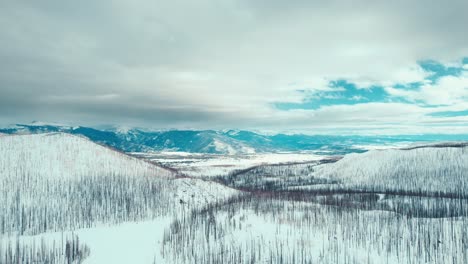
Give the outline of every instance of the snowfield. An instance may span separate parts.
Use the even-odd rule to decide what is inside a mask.
[[[89,248],[89,255],[84,259],[83,264],[97,264],[110,263],[114,264],[143,263],[152,263],[157,260],[162,260],[160,247],[165,229],[172,222],[172,217],[162,217],[151,220],[135,222],[128,222],[110,226],[106,225],[83,229],[78,229],[73,231],[57,232],[51,232],[33,236],[9,237],[0,238],[0,253],[1,251],[1,244],[6,245],[7,240],[15,242],[19,238],[21,245],[29,246],[38,245],[43,241],[48,245],[61,252],[63,251],[64,242],[64,238],[76,236],[82,244]],[[66,263],[64,258],[62,262],[57,263]],[[157,264],[162,262],[156,261]],[[3,263],[0,258],[0,263]]]
[[[130,153],[131,155],[153,161],[175,169],[181,174],[193,177],[202,178],[206,178],[226,175],[235,171],[261,165],[294,163],[309,162],[320,160],[327,156],[318,155],[309,153],[281,153],[259,154],[237,155],[202,154],[181,152],[160,152],[158,153]]]

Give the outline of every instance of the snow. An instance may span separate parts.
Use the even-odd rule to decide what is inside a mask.
[[[176,205],[193,208],[202,208],[214,203],[226,201],[228,199],[239,195],[242,193],[239,191],[214,182],[199,179],[183,178],[174,180],[174,184],[175,188],[174,192],[174,196],[176,199]]]
[[[216,139],[214,139],[213,144],[214,146],[216,151],[222,153],[226,153],[232,155],[237,153],[237,152],[231,145],[227,144],[224,143]]]
[[[318,155],[305,153],[278,153],[258,154],[236,155],[215,155],[180,152],[161,152],[159,153],[132,153],[130,154],[163,164],[177,170],[182,174],[194,177],[211,177],[225,175],[233,171],[245,169],[255,166],[273,164],[281,164],[317,161],[329,156]]]
[[[459,242],[466,238],[466,219],[416,219],[382,211],[342,210],[336,207],[297,202],[257,201],[251,204],[243,204],[240,209],[235,205],[229,205],[217,211],[209,211],[205,214],[178,221],[185,226],[171,230],[176,232],[164,243],[165,255],[175,263],[384,263],[467,263],[466,244]],[[179,230],[191,230],[180,233]]]
[[[0,226],[0,254],[8,242],[20,239],[22,245],[35,244],[45,240],[49,247],[64,249],[64,237],[78,236],[80,243],[90,248],[90,255],[84,260],[83,264],[120,263],[243,263],[299,263],[303,262],[326,263],[444,263],[448,261],[466,263],[466,217],[433,219],[415,218],[384,211],[368,211],[302,202],[284,201],[253,196],[242,199],[242,192],[211,181],[186,177],[176,177],[169,171],[149,163],[102,146],[80,137],[59,133],[0,137],[0,209],[7,228]],[[388,189],[399,188],[461,192],[465,190],[468,167],[468,147],[426,147],[428,148],[375,150],[360,154],[349,154],[336,163],[315,166],[311,174],[326,178],[338,179],[349,185]],[[324,158],[318,155],[290,153],[240,155],[213,155],[166,152],[146,154],[138,153],[133,154],[174,167],[186,174],[199,177],[224,174],[258,165],[317,161]],[[70,220],[66,225],[54,224],[68,228],[62,232],[50,231],[47,227],[48,232],[27,233],[29,225],[35,225],[50,213],[54,222]],[[406,197],[390,199],[381,193],[379,202],[403,204]],[[76,211],[84,218],[65,218]],[[133,212],[128,217],[118,218],[126,210]],[[221,203],[237,197],[237,203]],[[273,176],[266,168],[266,175]],[[83,228],[82,219],[87,225]]]
[[[133,130],[133,127],[129,126],[117,126],[119,127],[115,127],[114,130],[118,133],[122,134],[126,134]]]
[[[80,240],[90,248],[91,253],[89,257],[85,260],[84,264],[92,264],[111,263],[115,264],[140,263],[152,263],[153,261],[161,258],[159,248],[162,241],[164,229],[170,224],[171,218],[162,218],[157,220],[138,222],[126,223],[116,226],[78,230],[75,233],[79,236]]]
[[[250,147],[245,144],[241,143],[237,143],[233,144],[228,142],[225,142],[215,137],[211,143],[203,148],[206,151],[210,152],[209,149],[214,149],[216,153],[222,153],[227,155],[248,154],[252,154],[256,152],[254,148]]]
[[[35,177],[62,178],[75,178],[79,176],[85,176],[119,174],[129,176],[154,176],[167,177],[172,175],[172,172],[154,165],[94,143],[87,139],[82,137],[61,133],[47,133],[45,134],[23,135],[5,136],[0,138],[0,175],[19,173],[31,175]]]
[[[425,148],[375,150],[360,154],[348,154],[342,159],[335,163],[331,164],[320,165],[314,174],[318,177],[341,180],[345,184],[360,187],[409,191],[438,192],[459,193],[468,194],[468,185],[466,184],[468,177],[468,147],[423,147]]]
[[[164,177],[173,176],[172,172],[136,158],[131,157],[94,143],[84,138],[62,133],[50,133],[44,134],[6,136],[0,138],[0,155],[4,158],[0,159],[0,178],[9,183],[8,179],[12,179],[11,183],[22,180],[33,178],[34,182],[58,178],[62,184],[65,179],[81,180],[85,177],[98,177],[110,175],[128,177]],[[177,198],[173,200],[177,205],[181,198],[192,207],[204,206],[212,202],[224,200],[240,192],[217,183],[201,180],[186,178],[177,179],[168,177],[174,179],[169,183],[171,187],[167,192],[172,192]]]
[[[0,138],[0,193],[5,194],[0,197],[1,219],[4,225],[0,229],[3,244],[7,241],[13,241],[18,234],[21,241],[40,241],[44,237],[51,248],[63,248],[62,233],[49,233],[58,230],[75,230],[65,231],[65,235],[78,234],[80,241],[90,247],[92,253],[87,261],[91,263],[152,263],[163,228],[169,223],[169,218],[175,214],[197,210],[214,203],[223,201],[241,193],[217,183],[187,178],[175,178],[172,172],[149,163],[94,143],[84,138],[60,133],[6,136]],[[139,222],[121,222],[133,220]],[[138,246],[134,247],[137,240]]]
[[[46,233],[34,236],[23,236],[19,238],[22,244],[37,244],[43,239],[48,245],[63,248],[63,237],[68,237],[72,235],[78,236],[80,242],[89,247],[90,254],[82,264],[95,264],[110,263],[117,264],[140,263],[153,263],[153,261],[162,259],[160,248],[163,239],[164,229],[168,227],[171,222],[171,218],[167,217],[163,217],[150,221],[130,222],[112,226],[102,226],[65,232]],[[11,238],[4,237],[0,239],[1,244],[5,244],[9,240],[15,240],[15,237]]]
[[[366,144],[354,145],[350,146],[354,149],[365,150],[367,151],[368,149],[369,151],[374,150],[380,150],[393,149],[397,149],[407,147],[412,145],[415,143],[407,142],[397,142],[399,143],[380,144]]]

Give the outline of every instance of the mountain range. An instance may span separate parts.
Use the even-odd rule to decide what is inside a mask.
[[[348,153],[363,152],[371,148],[398,145],[405,145],[416,142],[447,141],[459,141],[468,140],[468,135],[410,135],[388,136],[352,136],[289,134],[265,134],[243,130],[181,130],[151,131],[143,129],[96,128],[81,126],[71,126],[34,122],[30,124],[18,124],[6,127],[0,129],[0,134],[30,134],[60,132],[84,136],[95,142],[109,146],[125,152],[143,152],[176,151],[195,153],[220,154],[245,154],[275,152],[312,152],[320,154],[333,154],[340,155]]]

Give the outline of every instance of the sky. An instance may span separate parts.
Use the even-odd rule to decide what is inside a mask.
[[[449,133],[468,134],[468,37],[466,33],[468,0],[441,1],[425,0],[403,1],[366,1],[194,0],[190,1],[128,0],[97,1],[7,0],[0,2],[0,124],[28,123],[34,120],[65,124],[130,126],[163,129],[239,129],[344,134],[398,134]]]

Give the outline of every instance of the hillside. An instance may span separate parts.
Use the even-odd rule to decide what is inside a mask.
[[[0,137],[0,194],[0,208],[4,214],[0,215],[0,234],[9,233],[36,234],[50,230],[54,231],[92,226],[98,223],[116,223],[124,221],[135,221],[154,218],[188,207],[195,209],[220,200],[225,200],[239,192],[221,185],[200,180],[175,178],[173,172],[94,143],[86,138],[62,133],[44,134],[7,136]]]
[[[49,133],[47,134],[41,134],[10,136],[4,136],[0,138],[0,175],[25,174],[33,177],[72,178],[82,176],[116,175],[135,176],[156,176],[163,177],[172,176],[172,172],[135,158],[126,155],[97,144],[83,137],[60,133]]]
[[[127,245],[136,242],[119,239],[122,235],[120,229],[121,224],[132,227],[131,233],[139,232],[140,238],[152,241],[143,250],[146,255],[141,256],[140,251],[122,251],[127,258],[135,259],[150,255],[150,260],[154,253],[152,249],[163,234],[156,236],[172,217],[194,210],[200,210],[210,204],[220,202],[240,194],[239,192],[216,183],[186,178],[178,178],[170,171],[152,164],[97,144],[83,137],[60,133],[26,135],[8,135],[0,137],[0,208],[0,263],[11,263],[21,256],[25,263],[67,263],[64,259],[67,246],[71,243],[76,251],[75,260],[88,259],[93,263],[103,263],[102,259],[109,260],[108,245]],[[143,222],[157,233],[142,232],[138,224]],[[110,230],[113,236],[120,237],[113,242],[100,234]],[[123,258],[117,263],[130,263]]]
[[[359,190],[398,192],[434,194],[456,196],[468,196],[468,147],[462,144],[423,146],[405,149],[375,150],[360,154],[350,154],[335,163],[322,165],[312,174],[317,177],[334,180],[340,182],[341,187]]]

